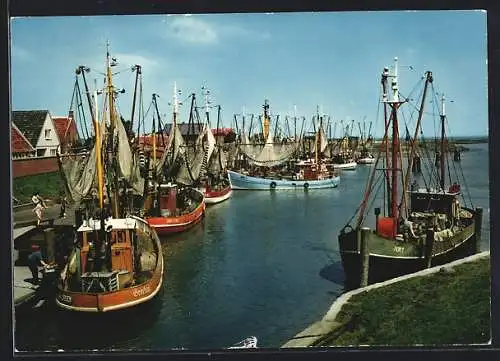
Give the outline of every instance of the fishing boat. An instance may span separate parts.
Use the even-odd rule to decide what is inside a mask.
[[[459,200],[464,194],[460,186],[462,172],[458,172],[446,174],[447,148],[445,129],[446,117],[443,95],[440,112],[441,134],[438,168],[425,142],[418,142],[418,137],[423,137],[422,119],[427,91],[436,98],[432,72],[425,72],[421,103],[413,107],[418,110],[418,116],[413,137],[410,142],[405,166],[400,152],[398,115],[410,99],[400,99],[397,61],[396,57],[392,75],[387,66],[382,73],[382,95],[385,119],[385,131],[384,140],[380,146],[355,223],[351,225],[351,221],[341,230],[338,238],[339,248],[346,279],[346,289],[354,288],[415,272],[430,267],[447,263],[475,253],[481,234],[482,208],[473,208],[472,199],[466,206]],[[413,177],[411,184],[412,164],[417,150],[431,160],[429,166],[431,176],[425,179],[423,174]],[[368,216],[369,206],[374,203],[383,205],[374,207],[375,228],[367,228],[364,224]],[[375,195],[381,182],[386,188],[382,197]],[[389,78],[391,82],[392,96],[390,100],[387,94]],[[455,178],[455,183],[446,186],[445,180]],[[439,99],[433,99],[433,104],[439,104]],[[418,185],[425,180],[424,187]],[[397,192],[402,183],[401,193]]]
[[[198,189],[202,191],[204,195],[206,204],[216,204],[228,200],[232,195],[232,190],[226,169],[227,161],[223,147],[224,140],[219,136],[216,140],[210,127],[209,111],[210,109],[209,90],[203,87],[205,99],[206,132],[207,146],[203,148],[205,161],[207,162],[203,164],[202,170],[199,175],[201,185]],[[217,122],[216,129],[218,134],[221,123],[221,106],[217,105]]]
[[[374,155],[370,152],[369,147],[372,143],[371,131],[372,123],[371,121],[370,123],[367,137],[365,130],[365,124],[363,120],[363,131],[361,128],[361,124],[358,122],[360,133],[360,146],[361,150],[358,155],[356,159],[356,163],[365,165],[370,164],[374,164],[376,159]]]
[[[357,164],[374,164],[376,159],[374,155],[370,153],[366,154],[363,154],[356,160]]]
[[[152,153],[148,159],[149,179],[145,193],[144,212],[146,220],[156,231],[160,235],[166,235],[185,231],[199,223],[204,217],[206,204],[203,193],[197,189],[179,181],[184,173],[197,172],[190,168],[192,159],[188,159],[188,155],[186,151],[183,138],[177,126],[177,118],[179,106],[177,85],[174,81],[174,91],[173,102],[174,106],[173,121],[165,151],[159,160],[156,156],[156,136],[153,136],[153,146]],[[161,129],[161,119],[155,95],[153,101],[160,129]],[[156,134],[156,119],[153,117],[153,133]],[[196,159],[197,169],[201,167],[202,159]],[[174,170],[180,166],[180,170]]]
[[[340,142],[340,151],[336,154],[331,157],[330,162],[330,166],[335,170],[355,170],[357,167],[357,163],[354,159],[351,151],[349,147],[349,140],[346,135]]]
[[[354,153],[351,147],[352,134],[352,130],[354,126],[354,120],[352,120],[352,125],[347,124],[344,129],[343,125],[341,125],[343,133],[342,137],[336,141],[330,148],[330,158],[328,164],[329,169],[344,171],[345,170],[355,170],[357,166],[357,163],[354,158]],[[343,124],[343,121],[340,122]]]
[[[97,106],[97,91],[94,92],[94,105],[90,104],[95,133],[95,141],[89,158],[69,164],[60,158],[61,171],[70,198],[81,205],[90,202],[86,196],[96,185],[98,196],[97,213],[89,216],[78,212],[75,245],[64,268],[61,272],[57,287],[56,304],[62,309],[71,311],[100,313],[125,309],[144,303],[154,298],[162,286],[164,265],[160,241],[156,233],[144,219],[127,213],[122,205],[127,203],[126,198],[129,193],[140,192],[144,182],[138,175],[138,165],[132,154],[127,134],[122,121],[117,116],[115,101],[118,93],[113,85],[111,67],[117,65],[115,57],[110,60],[109,44],[106,59],[106,78],[104,90],[104,112],[100,122]],[[87,206],[84,213],[88,214],[91,207]],[[122,189],[118,179],[124,185]],[[77,171],[82,166],[83,172]],[[105,122],[108,116],[109,125]]]
[[[145,208],[147,209],[146,215],[146,219],[150,226],[154,228],[159,235],[165,235],[182,232],[187,230],[199,223],[203,219],[205,212],[204,194],[195,188],[180,186],[174,183],[157,184],[155,191],[150,193],[149,197],[146,200]]]
[[[320,189],[337,187],[341,178],[335,173],[329,171],[326,164],[320,160],[319,154],[326,148],[326,138],[320,127],[315,136],[314,147],[315,158],[304,161],[293,162],[294,157],[300,152],[301,136],[292,142],[277,143],[269,130],[270,120],[268,111],[269,105],[266,99],[264,106],[263,121],[263,135],[265,142],[263,146],[251,144],[248,138],[243,134],[243,142],[240,146],[242,152],[252,166],[250,170],[243,170],[239,172],[232,170],[228,170],[229,180],[233,190],[267,190]]]

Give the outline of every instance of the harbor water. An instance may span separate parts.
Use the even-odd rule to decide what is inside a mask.
[[[297,333],[323,316],[333,302],[343,291],[343,273],[338,250],[337,236],[339,231],[352,216],[360,203],[370,167],[361,165],[354,171],[343,171],[339,188],[304,191],[234,191],[232,198],[225,202],[208,208],[203,222],[189,231],[163,240],[163,251],[166,264],[163,290],[152,303],[126,311],[108,315],[76,315],[58,310],[51,304],[15,316],[15,344],[18,351],[67,350],[158,350],[179,349],[200,350],[225,348],[251,335],[258,337],[258,347],[278,348]],[[471,150],[462,154],[462,167],[474,206],[484,208],[482,250],[489,250],[489,195],[488,144],[467,145]]]

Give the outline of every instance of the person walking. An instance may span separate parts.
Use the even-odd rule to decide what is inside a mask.
[[[42,211],[47,208],[44,201],[40,196],[38,192],[36,192],[32,197],[32,201],[35,205],[35,207],[33,210],[37,218],[37,226],[39,226],[43,216]]]
[[[40,281],[39,278],[39,272],[38,267],[41,266],[46,267],[49,265],[43,261],[40,246],[36,245],[32,245],[32,252],[28,257],[28,265],[33,277],[33,283],[37,285],[38,285]]]
[[[61,193],[60,204],[60,213],[59,217],[63,219],[66,218],[66,208],[68,203],[67,198],[64,192]]]

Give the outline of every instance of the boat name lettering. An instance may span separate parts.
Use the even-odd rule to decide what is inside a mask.
[[[403,253],[405,249],[403,246],[394,246],[394,252],[401,253]]]
[[[72,297],[68,295],[64,294],[59,294],[57,298],[58,298],[58,300],[62,302],[67,304],[71,304],[72,302]]]
[[[150,292],[150,290],[151,290],[149,285],[142,287],[137,289],[132,292],[133,296],[136,297],[142,296]]]

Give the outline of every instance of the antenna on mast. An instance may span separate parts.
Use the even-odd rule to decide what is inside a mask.
[[[204,97],[205,101],[205,112],[208,113],[209,113],[209,110],[211,102],[209,98],[210,92],[211,91],[204,86],[202,86],[202,93]]]
[[[392,101],[394,103],[398,103],[399,101],[399,95],[398,76],[398,59],[396,56],[394,59],[394,73],[392,81],[393,98]]]
[[[441,96],[441,116],[445,117],[445,99],[444,92]]]
[[[175,80],[174,83],[174,88],[173,101],[174,113],[177,114],[178,114],[179,110],[179,105],[181,105],[183,104],[178,101],[178,95],[181,94],[181,91],[177,89],[177,85]]]

